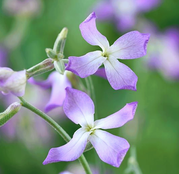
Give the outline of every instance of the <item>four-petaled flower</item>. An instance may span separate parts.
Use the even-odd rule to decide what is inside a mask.
[[[12,69],[5,67],[0,67],[0,92],[1,90],[3,94],[7,94],[10,93],[15,94],[13,95],[20,97],[18,96],[23,96],[25,92],[26,83],[27,79],[26,74],[26,70],[18,71],[17,72],[12,70]]]
[[[43,163],[44,164],[52,163],[62,161],[71,161],[75,160],[80,157],[84,150],[89,140],[94,147],[101,160],[115,167],[119,167],[124,157],[128,150],[130,146],[126,139],[111,134],[107,132],[99,129],[108,129],[120,127],[130,120],[133,119],[137,105],[137,102],[127,103],[122,109],[111,115],[105,118],[94,121],[94,106],[93,102],[89,96],[85,93],[81,91],[67,87],[66,90],[66,96],[63,107],[64,111],[68,118],[76,124],[80,124],[82,126],[74,133],[73,137],[67,144],[60,147],[50,149],[47,157]]]
[[[137,77],[133,71],[128,67],[122,63],[121,63],[116,59],[133,59],[141,57],[146,54],[146,46],[149,39],[149,34],[142,34],[137,31],[133,31],[126,34],[122,36],[115,41],[113,45],[109,46],[109,43],[105,36],[103,36],[97,29],[95,20],[97,19],[94,12],[87,17],[85,21],[80,24],[81,33],[83,37],[89,44],[93,45],[97,45],[101,47],[102,51],[96,51],[90,52],[83,56],[79,57],[75,57],[73,56],[69,57],[69,62],[66,69],[71,71],[82,78],[84,78],[95,73],[102,64],[104,64],[106,76],[111,86],[116,90],[121,89],[125,89],[136,90]]]

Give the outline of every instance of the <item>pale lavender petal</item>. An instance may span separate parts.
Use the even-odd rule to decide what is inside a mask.
[[[122,109],[115,113],[109,116],[99,120],[96,120],[94,124],[95,124],[95,128],[109,129],[121,127],[122,126],[129,121],[132,120],[135,114],[135,113],[137,106],[137,102],[133,102],[131,103],[127,103]]]
[[[68,118],[74,122],[74,123],[79,124],[82,126],[84,126],[88,125],[93,126],[94,122],[94,106],[93,102],[89,96],[85,93],[81,91],[74,89],[68,87],[67,89],[66,87],[66,98],[65,98],[63,107],[64,111]]]
[[[48,112],[53,109],[57,107],[62,106],[66,96],[66,92],[65,88],[67,87],[71,87],[71,84],[66,75],[67,74],[62,75],[57,72],[55,72],[51,75],[50,79],[51,77],[51,84],[52,86],[51,95],[50,99],[45,108],[45,111]]]
[[[83,37],[88,43],[92,45],[96,45],[100,46],[103,50],[107,49],[109,47],[109,43],[105,36],[104,36],[97,30],[96,25],[96,16],[94,12],[90,14],[80,25],[80,27],[81,33]]]
[[[15,72],[13,70],[7,67],[0,67],[0,82],[3,82],[13,74]]]
[[[130,146],[128,142],[124,138],[118,137],[109,133],[105,131],[100,130],[96,130],[95,133],[89,136],[89,141],[91,142],[95,149],[101,160],[115,167],[119,167],[125,156]]]
[[[137,31],[131,31],[133,32],[128,32],[128,33],[122,36],[114,42],[114,44],[109,48],[108,52],[114,57],[121,59],[133,59],[141,57],[145,55],[146,53],[146,49],[149,38],[150,37],[149,34],[143,34]]]
[[[17,96],[23,96],[25,92],[26,82],[27,79],[26,74],[26,70],[20,71],[15,72],[9,68],[4,67],[0,67],[0,89],[4,95],[5,94],[11,93]]]
[[[36,85],[41,87],[45,89],[51,87],[51,95],[50,99],[45,108],[45,112],[48,112],[57,107],[59,107],[63,105],[63,102],[66,96],[66,92],[65,88],[67,87],[71,87],[71,84],[66,75],[66,73],[64,73],[64,75],[59,74],[59,73],[55,71],[51,73],[47,79],[48,80],[41,81],[37,81],[33,79],[34,78],[29,79],[29,82]]]
[[[73,138],[66,144],[60,147],[55,148],[51,148],[46,158],[43,163],[45,165],[49,163],[53,163],[63,161],[73,161],[80,157],[84,150],[86,146],[88,137],[89,137],[90,132],[86,132],[85,129],[81,128],[74,133],[74,134]]]
[[[107,79],[105,71],[105,68],[99,68],[94,75],[101,77],[105,79]]]
[[[44,89],[47,89],[51,87],[51,79],[49,77],[45,80],[40,80],[40,81],[33,78],[35,77],[30,77],[32,78],[28,79],[28,83],[36,85]]]
[[[84,78],[95,73],[102,64],[106,59],[105,57],[101,56],[102,52],[100,51],[96,51],[88,53],[86,55],[79,57],[72,57],[74,56],[69,57],[69,62],[66,68],[66,70],[72,71],[75,74],[81,77],[82,78]]]
[[[27,80],[26,74],[26,70],[22,70],[24,71],[19,71],[14,73],[10,76],[5,83],[5,87],[6,85],[7,87],[11,93],[17,96],[21,96],[20,97],[24,95],[25,93],[26,82]]]
[[[107,59],[104,63],[106,74],[108,80],[113,89],[117,90],[122,89],[136,90],[136,84],[138,79],[134,72],[127,66],[122,63],[120,63],[117,59],[111,58],[110,57],[108,61]]]

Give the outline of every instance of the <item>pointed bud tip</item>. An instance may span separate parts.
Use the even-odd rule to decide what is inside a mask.
[[[66,38],[68,33],[68,29],[65,27],[64,27],[59,34],[60,38]]]
[[[17,113],[21,108],[21,104],[19,102],[15,102],[11,104],[4,112],[0,113],[0,127],[3,125]]]

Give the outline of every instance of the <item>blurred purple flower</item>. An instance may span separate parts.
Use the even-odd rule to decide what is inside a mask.
[[[146,61],[148,66],[153,69],[159,70],[164,76],[165,78],[170,79],[179,79],[179,32],[178,30],[174,28],[171,28],[166,31],[167,32],[161,33],[154,31],[151,38],[151,43],[149,47],[148,48],[148,53]]]
[[[26,70],[21,71],[17,71],[17,72],[12,70],[12,69],[5,67],[0,67],[0,91],[4,94],[12,93],[14,95],[20,97],[18,96],[23,96],[25,92],[26,83],[27,79],[26,74]]]
[[[149,11],[160,3],[160,0],[102,0],[104,1],[99,1],[96,5],[95,10],[100,20],[115,20],[115,24],[116,24],[119,30],[125,31],[131,29],[136,23],[136,21],[137,15],[143,12]]]
[[[51,133],[51,129],[52,130],[44,120],[26,109],[27,108],[21,108],[20,112],[18,113],[10,120],[4,125],[0,129],[5,136],[5,138],[8,138],[8,140],[20,139],[22,141],[30,148],[36,147],[38,145],[47,144],[53,141],[51,141],[53,137]],[[26,100],[41,110],[44,109],[44,104],[47,103],[49,97],[49,93],[46,91],[41,90],[39,87],[27,85],[26,94],[24,97]],[[15,96],[9,94],[9,95],[4,96],[3,103],[4,101],[3,105],[7,106],[11,103],[18,100]]]
[[[3,3],[4,9],[5,11],[9,13],[7,14],[14,15],[26,15],[31,16],[39,14],[41,5],[41,1],[39,0],[4,0],[4,5]]]
[[[109,43],[105,36],[104,36],[97,30],[96,25],[96,17],[94,12],[87,17],[85,21],[80,24],[81,33],[83,37],[89,44],[93,45],[97,45],[101,47],[102,51],[96,51],[90,52],[83,56],[79,57],[75,57],[73,56],[69,57],[69,62],[65,70],[71,71],[82,78],[84,78],[95,73],[102,64],[104,64],[106,76],[111,86],[116,90],[121,89],[125,89],[136,90],[137,77],[133,71],[128,67],[122,63],[121,63],[116,59],[133,59],[141,57],[146,54],[146,49],[147,43],[149,39],[149,34],[142,34],[137,31],[133,31],[126,34],[122,36],[115,41],[113,45],[109,46]]]
[[[67,167],[67,170],[59,173],[60,174],[86,174],[86,173],[83,168],[79,163],[75,162],[74,163],[70,163]],[[96,167],[90,164],[90,167],[93,174],[100,174],[99,169]],[[110,170],[104,170],[106,171],[102,174],[112,174],[114,173]]]
[[[51,92],[51,96],[50,99],[46,105],[45,110],[45,112],[48,112],[55,108],[59,107],[63,105],[63,102],[66,96],[66,93],[65,88],[67,87],[71,87],[71,84],[69,80],[68,81],[67,73],[69,72],[65,71],[64,75],[62,75],[56,71],[55,71],[51,73],[47,79],[48,80],[42,81],[37,81],[33,78],[29,79],[28,82],[39,86],[45,89],[52,88]],[[71,73],[70,71],[69,73]]]
[[[130,146],[128,142],[123,138],[118,137],[99,129],[108,129],[117,128],[122,126],[130,120],[133,119],[137,105],[137,102],[129,103],[125,105],[122,109],[111,115],[105,118],[98,120],[94,121],[94,106],[93,102],[89,96],[85,93],[81,91],[67,87],[66,90],[66,96],[63,107],[64,111],[68,118],[76,124],[80,124],[82,126],[74,134],[72,139],[67,144],[60,147],[50,149],[47,157],[43,163],[44,164],[52,163],[62,161],[73,161],[80,157],[84,150],[88,141],[93,145],[101,160],[115,167],[119,167]]]

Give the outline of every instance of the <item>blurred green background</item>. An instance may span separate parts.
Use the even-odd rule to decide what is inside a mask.
[[[112,89],[107,81],[101,78],[93,76],[96,98],[96,107],[98,115],[101,118],[113,113],[120,109],[127,103],[134,101],[138,101],[138,108],[134,120],[119,129],[109,131],[115,134],[125,138],[136,148],[137,154],[137,160],[143,174],[179,174],[178,158],[179,154],[179,102],[178,98],[179,92],[179,81],[167,81],[157,72],[151,71],[141,65],[142,60],[136,60],[124,61],[138,76],[137,92],[125,90],[116,91]],[[0,0],[0,44],[4,45],[5,40],[7,43],[7,36],[14,28],[14,22],[18,23],[17,31],[21,31],[24,26],[25,30],[21,33],[22,37],[19,43],[9,49],[7,58],[8,66],[16,70],[27,69],[46,58],[45,48],[52,48],[54,42],[56,37],[63,27],[67,27],[69,30],[65,48],[65,56],[80,56],[98,48],[88,44],[82,37],[79,29],[79,25],[91,12],[96,1],[94,0],[64,0],[60,0],[42,1],[41,7],[38,15],[34,16],[27,15],[21,16],[17,16],[9,15],[3,8],[3,1]],[[0,174],[21,174],[44,173],[57,174],[66,169],[69,163],[63,162],[43,166],[42,163],[46,156],[50,148],[59,146],[65,143],[61,137],[59,137],[55,131],[51,130],[53,141],[47,144],[43,143],[37,145],[30,148],[18,139],[9,140],[4,133],[0,132]],[[160,6],[143,15],[154,22],[158,27],[162,31],[171,26],[179,27],[179,0],[163,0]],[[99,31],[107,37],[111,44],[122,34],[115,29],[115,26],[109,23],[99,22],[97,24]],[[101,164],[104,168],[112,171],[116,174],[123,173],[127,166],[127,162],[130,155],[129,151],[122,164],[119,168],[115,168],[107,164]],[[62,127],[72,136],[78,126],[66,119],[61,122]],[[85,153],[85,155],[90,164],[95,165],[95,159],[97,155],[94,149]],[[9,41],[14,42],[11,37]],[[54,118],[60,122],[57,117]],[[48,72],[45,77],[49,74]]]

